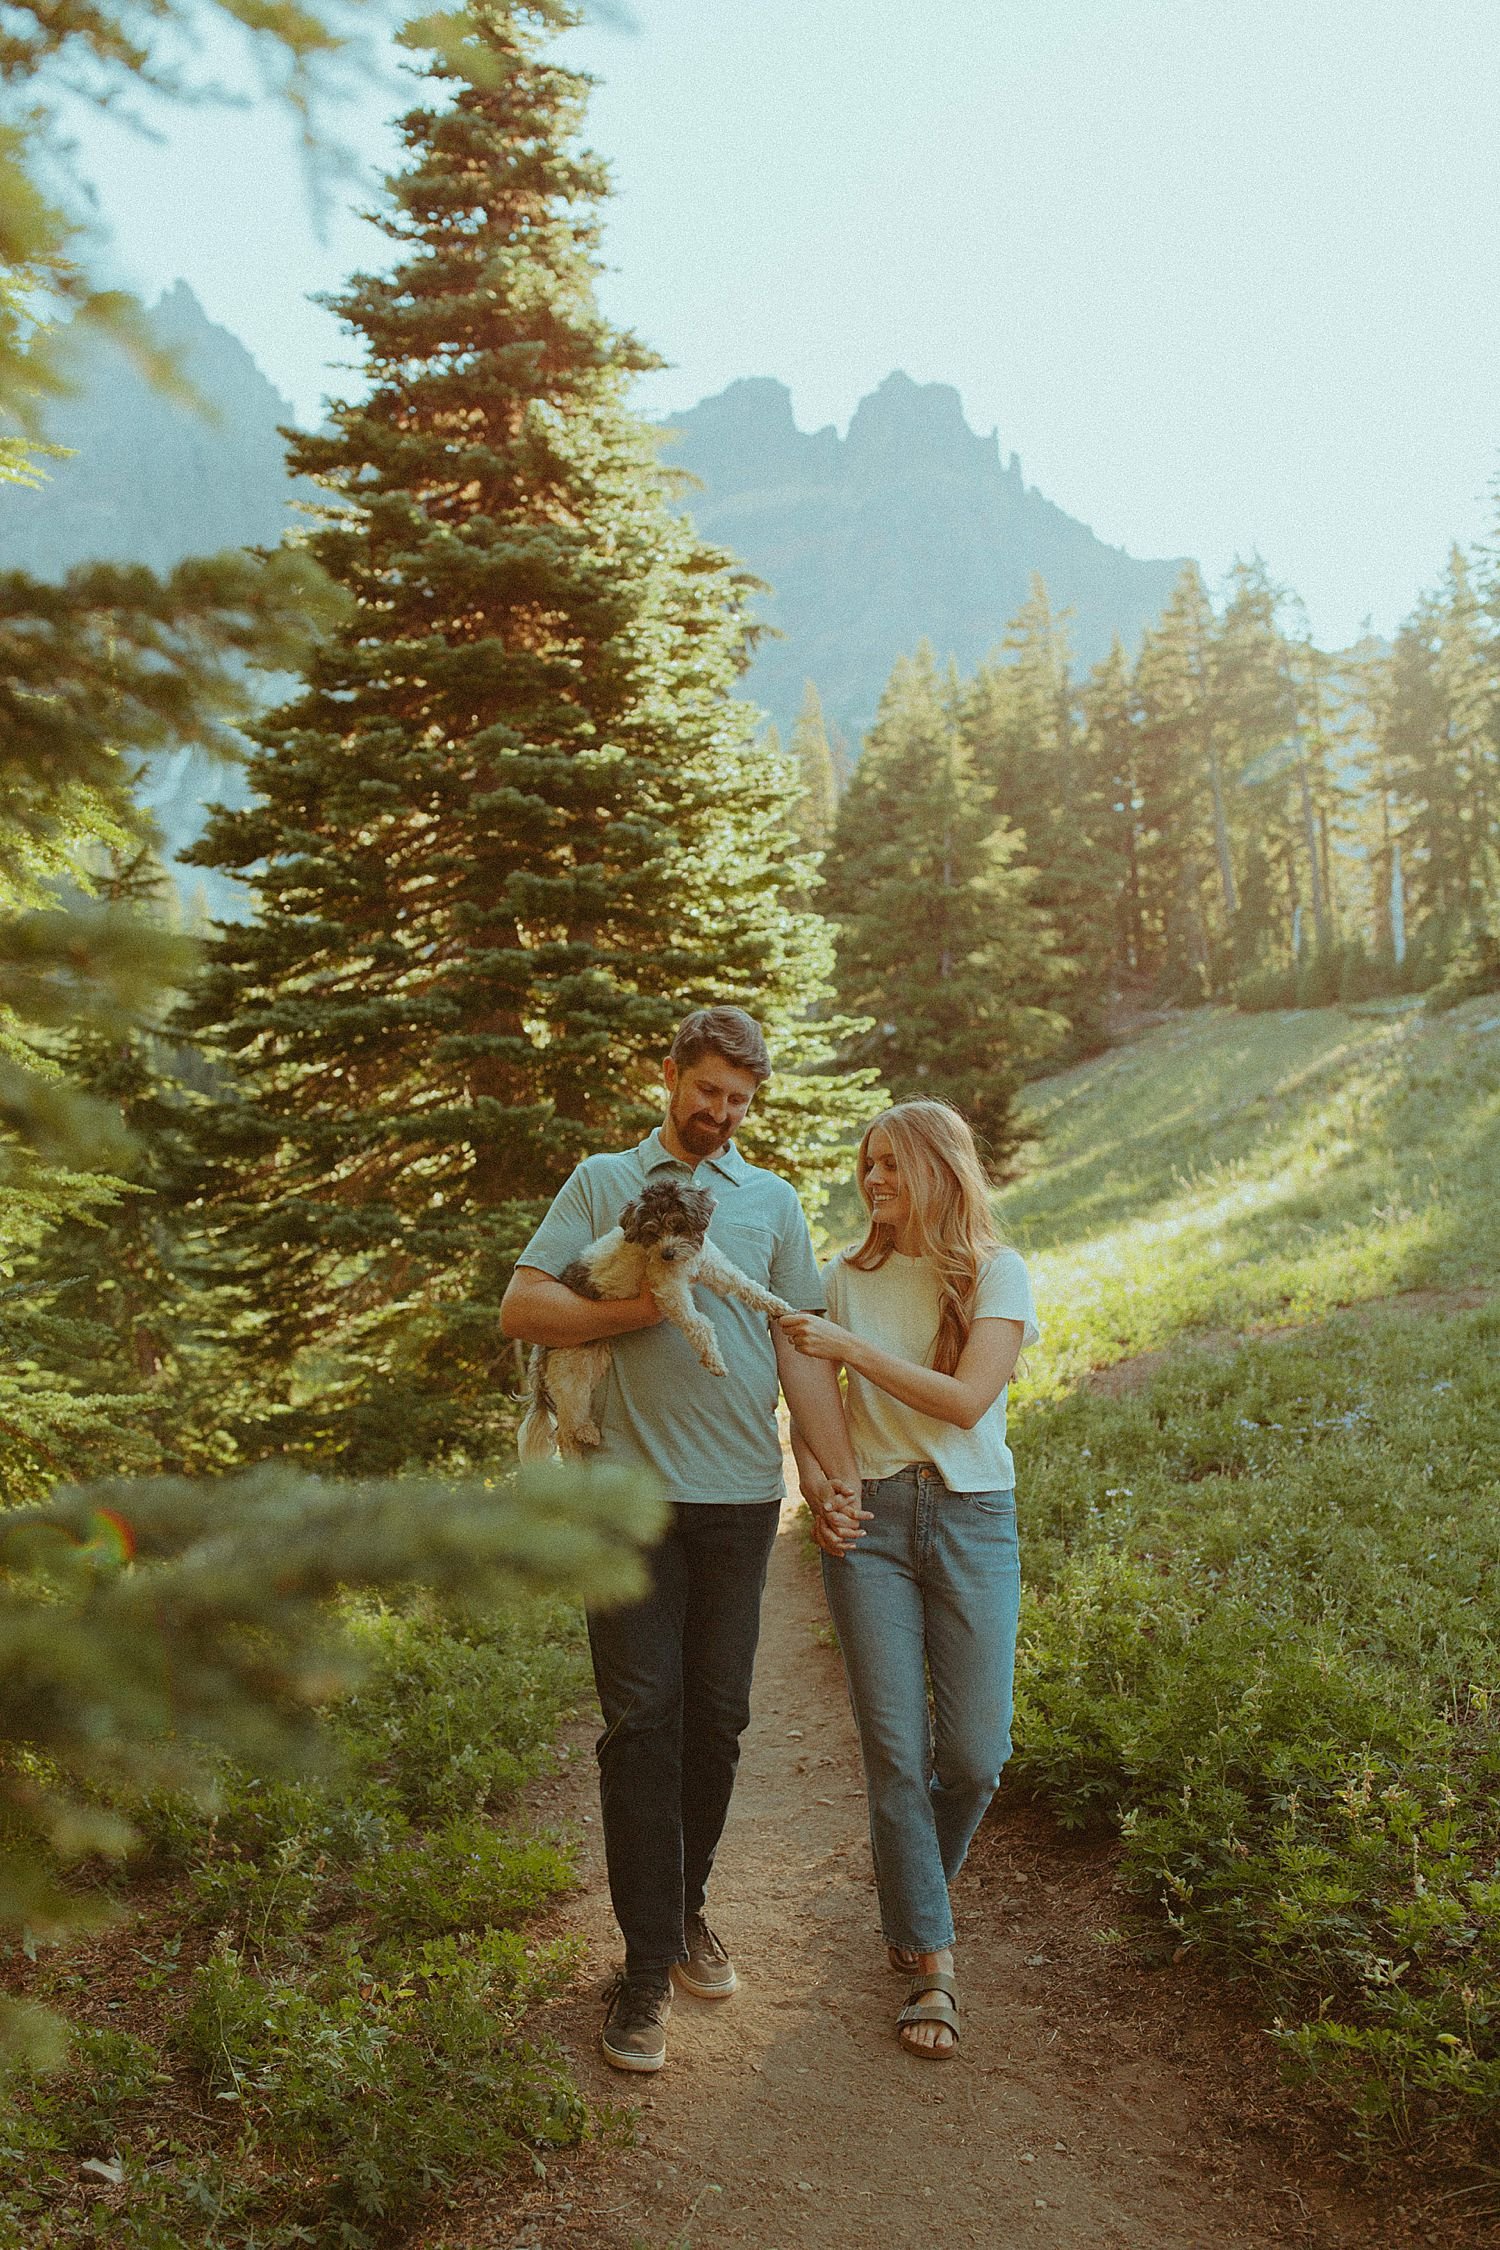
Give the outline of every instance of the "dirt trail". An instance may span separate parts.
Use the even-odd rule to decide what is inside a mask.
[[[1130,1909],[1113,1885],[1108,1848],[1062,1844],[1023,1807],[1000,1811],[983,1830],[957,1891],[966,2036],[958,2059],[937,2065],[903,2055],[890,2030],[901,1989],[880,1948],[855,1740],[837,1657],[827,1644],[816,1562],[789,1508],[771,1569],[751,1728],[710,1902],[713,1919],[737,1958],[743,1989],[727,2003],[675,2002],[668,2067],[654,2079],[621,2079],[597,2057],[599,1991],[618,1949],[604,1884],[589,1735],[574,1733],[569,1771],[538,1798],[538,1817],[579,1826],[586,1882],[567,1919],[587,1936],[593,1972],[552,2017],[590,2099],[636,2109],[634,2146],[596,2147],[550,2163],[547,2180],[447,2219],[431,2250],[717,2250],[929,2250],[932,2244],[1042,2250],[1251,2250],[1291,2242],[1323,2250],[1469,2240],[1456,2225],[1342,2191],[1337,2166],[1299,2142],[1296,2103],[1281,2090],[1261,2032],[1191,1966],[1144,1970],[1115,1927]]]

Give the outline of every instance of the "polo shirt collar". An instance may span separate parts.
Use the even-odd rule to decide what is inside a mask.
[[[653,1171],[667,1167],[677,1169],[686,1168],[666,1148],[658,1127],[639,1145],[638,1152],[643,1171],[649,1176]],[[704,1160],[724,1178],[734,1185],[741,1184],[751,1168],[732,1142],[715,1155]]]

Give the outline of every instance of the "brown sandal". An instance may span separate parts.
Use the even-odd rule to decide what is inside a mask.
[[[955,1979],[950,1972],[921,1970],[913,1981],[907,2000],[896,2018],[897,2036],[905,2050],[924,2059],[946,2059],[956,2052],[961,2036]],[[947,2029],[951,2036],[948,2045],[913,2044],[902,2036],[906,2028],[930,2023]]]

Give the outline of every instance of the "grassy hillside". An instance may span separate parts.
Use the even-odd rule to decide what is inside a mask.
[[[1083,1370],[1156,1346],[1195,1328],[1250,1327],[1309,1319],[1336,1307],[1405,1290],[1488,1279],[1500,1271],[1500,1010],[1493,998],[1435,1018],[1414,1007],[1241,1016],[1229,1011],[1198,1011],[1031,1090],[1028,1107],[1038,1134],[1025,1175],[1000,1201],[1006,1232],[1032,1258],[1047,1307],[1047,1349],[1036,1375],[1051,1389],[1063,1389]]]
[[[1500,1258],[1500,1013],[1490,1001],[1433,1023],[1415,1013],[1191,1017],[1033,1091],[1045,1137],[1003,1214],[1036,1268],[1046,1343],[1014,1418],[1027,1552],[1015,1776],[1070,1821],[1105,1817],[1120,1827],[1127,1880],[1167,1917],[1177,1941],[1210,1949],[1230,1972],[1254,1979],[1289,2061],[1372,2154],[1394,2143],[1492,2168],[1500,2157],[1500,1404],[1494,1372],[1500,1307],[1383,1306],[1391,1292],[1493,1281]],[[1148,1347],[1165,1350],[1145,1381],[1108,1396],[1079,1375]],[[1290,1331],[1226,1352],[1223,1335],[1268,1326]]]

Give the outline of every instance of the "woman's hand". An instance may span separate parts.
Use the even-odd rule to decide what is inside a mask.
[[[803,1486],[812,1517],[814,1542],[822,1551],[837,1559],[844,1559],[864,1533],[862,1526],[873,1518],[860,1504],[860,1487],[840,1480],[827,1480],[827,1497],[815,1501]]]
[[[807,1311],[782,1316],[779,1327],[801,1354],[807,1357],[837,1362],[846,1362],[856,1341],[850,1331],[823,1316]]]

